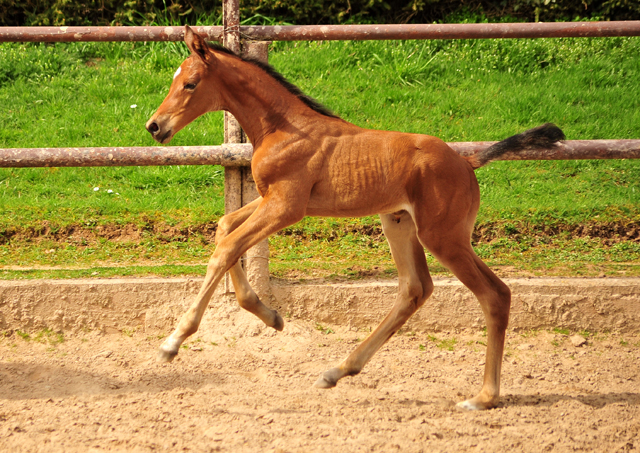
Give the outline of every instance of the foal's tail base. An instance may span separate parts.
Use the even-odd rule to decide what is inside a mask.
[[[485,150],[466,158],[475,170],[498,158],[508,152],[514,152],[541,149],[548,149],[552,148],[560,141],[565,139],[565,136],[561,129],[550,122],[545,124],[510,137],[491,146]]]

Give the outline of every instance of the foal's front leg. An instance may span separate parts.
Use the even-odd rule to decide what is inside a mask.
[[[298,221],[303,217],[303,213],[294,211],[278,202],[262,199],[253,213],[231,233],[219,240],[215,251],[208,263],[206,276],[196,300],[182,317],[176,329],[161,345],[157,358],[158,362],[169,362],[177,355],[180,345],[191,335],[196,332],[211,297],[224,274],[232,268],[246,251],[275,232]]]
[[[284,321],[277,311],[271,309],[262,303],[248,281],[247,276],[239,261],[237,261],[229,271],[239,305],[244,309],[255,315],[260,319],[268,326],[280,331],[284,329]],[[257,208],[262,201],[262,197],[260,197],[236,211],[221,218],[218,224],[218,229],[216,233],[216,245],[221,241],[248,219],[248,218]]]

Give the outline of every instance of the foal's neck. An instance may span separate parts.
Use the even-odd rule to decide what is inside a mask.
[[[225,66],[222,70],[223,78],[221,85],[225,88],[223,94],[224,104],[223,108],[231,113],[236,118],[254,146],[258,146],[267,135],[280,131],[285,132],[293,129],[300,130],[304,125],[313,124],[308,120],[311,116],[316,121],[326,118],[322,114],[315,112],[277,80],[257,65],[234,56],[224,56]]]

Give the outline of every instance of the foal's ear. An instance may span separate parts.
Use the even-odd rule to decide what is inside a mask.
[[[198,56],[203,62],[208,63],[212,60],[212,55],[209,50],[209,46],[203,38],[192,30],[188,25],[185,25],[184,39],[186,44],[192,53]]]

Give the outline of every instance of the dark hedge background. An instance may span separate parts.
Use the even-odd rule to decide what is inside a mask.
[[[504,0],[498,1],[474,0],[241,0],[241,18],[252,23],[330,24],[343,23],[417,23],[479,21],[567,21],[579,19],[614,20],[640,20],[640,0]],[[90,25],[179,24],[188,23],[215,24],[220,21],[221,0],[4,0],[0,0],[0,25],[7,26],[30,25]]]

